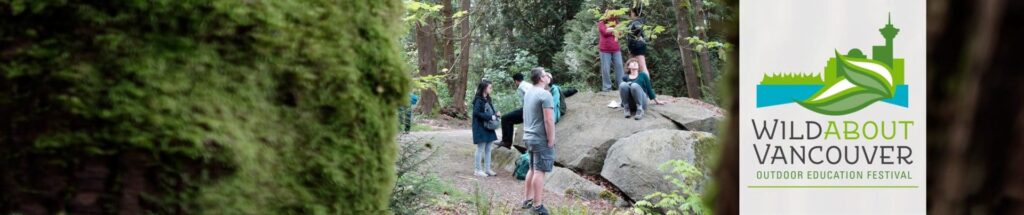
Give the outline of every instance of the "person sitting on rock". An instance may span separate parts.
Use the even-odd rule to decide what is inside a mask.
[[[502,137],[499,146],[509,148],[511,149],[512,143],[513,141],[514,125],[523,123],[522,108],[519,108],[501,116],[501,123]],[[517,73],[512,76],[514,84],[517,85],[517,93],[521,103],[527,90],[529,90],[532,86],[531,84],[523,81],[524,77],[521,73]]]
[[[552,77],[549,86],[548,84],[548,89],[552,95],[555,108],[554,109],[554,113],[555,123],[558,123],[560,120],[567,112],[566,98],[568,98],[579,92],[575,89],[571,88],[564,88],[556,83],[550,72],[546,72],[547,77]]]
[[[501,117],[502,141],[497,145],[502,147],[511,148],[513,141],[514,125],[523,123],[522,108],[520,108],[506,114]],[[564,88],[557,84],[552,78],[551,82],[548,86],[548,91],[550,91],[554,99],[555,107],[555,116],[556,124],[561,118],[561,116],[565,115],[567,111],[566,99],[576,94],[578,90],[571,88]],[[531,84],[523,81],[524,77],[522,74],[518,73],[512,76],[514,84],[518,86],[517,92],[522,100],[526,91],[533,87]],[[546,72],[547,77],[551,77],[552,75]]]
[[[656,99],[656,95],[652,87],[650,78],[646,72],[640,72],[639,62],[636,58],[632,58],[627,61],[626,65],[629,72],[622,80],[623,81],[619,86],[621,105],[624,111],[624,117],[628,118],[632,117],[636,120],[641,120],[647,107],[648,100],[653,100],[655,104],[663,104]]]

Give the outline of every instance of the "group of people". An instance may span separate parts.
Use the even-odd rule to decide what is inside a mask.
[[[618,42],[618,36],[615,30],[618,21],[607,9],[597,24],[599,35],[599,43],[598,47],[600,54],[602,82],[602,91],[611,91],[613,86],[617,86],[620,93],[620,106],[624,111],[625,118],[633,117],[636,121],[642,119],[649,101],[653,101],[656,104],[664,104],[656,98],[645,57],[647,50],[647,44],[643,28],[645,20],[642,16],[642,7],[634,7],[629,12],[631,21],[627,25],[628,30],[626,34],[627,47],[633,56],[625,64],[628,74],[624,74],[623,67],[621,49]],[[611,66],[614,67],[616,76],[615,85],[609,80]]]
[[[493,144],[498,143],[495,130],[485,124],[501,120],[504,140],[499,142],[503,146],[511,148],[512,126],[518,122],[523,124],[524,135],[523,139],[530,157],[530,168],[525,177],[527,199],[523,204],[523,209],[531,209],[540,214],[548,214],[541,201],[544,174],[552,172],[555,156],[554,148],[555,138],[554,125],[557,117],[564,113],[564,109],[559,110],[558,106],[564,106],[564,98],[575,93],[575,90],[567,90],[564,94],[558,86],[551,84],[552,76],[541,67],[537,67],[530,70],[530,81],[531,85],[524,82],[521,74],[512,77],[518,86],[518,94],[522,99],[522,108],[502,116],[499,112],[494,110],[490,95],[493,90],[490,81],[482,80],[477,88],[477,93],[473,102],[473,110],[471,127],[473,132],[473,141],[477,148],[474,159],[474,175],[484,177],[497,175],[491,168],[491,149]]]
[[[606,9],[605,15],[601,17],[597,23],[599,35],[599,41],[598,46],[600,61],[600,70],[602,77],[602,91],[610,91],[614,86],[609,77],[610,70],[614,69],[616,77],[613,81],[617,82],[623,78],[624,72],[621,48],[618,41],[619,36],[615,28],[618,24],[617,16],[612,16],[610,11]],[[642,11],[639,7],[630,10],[630,21],[627,25],[626,37],[628,50],[633,57],[638,62],[639,70],[646,73],[649,72],[646,62],[647,47],[647,43],[643,28],[645,19],[641,17]]]
[[[525,82],[522,74],[513,75],[513,81],[517,86],[517,94],[522,100],[522,108],[515,110],[503,115],[495,109],[491,99],[492,83],[487,80],[481,80],[477,87],[477,91],[473,101],[472,127],[473,141],[477,148],[474,158],[474,175],[482,177],[497,175],[491,168],[491,149],[495,144],[511,148],[514,128],[515,124],[523,123],[523,141],[526,145],[530,160],[529,170],[525,178],[525,197],[522,203],[522,209],[529,209],[539,214],[549,214],[543,203],[542,198],[545,174],[552,172],[555,156],[555,124],[566,111],[564,99],[576,93],[573,89],[564,90],[552,83],[552,75],[542,67],[532,68],[529,75],[530,83]],[[646,46],[642,27],[644,22],[639,7],[630,11],[631,21],[628,25],[627,44],[632,57],[626,61],[625,68],[629,73],[623,71],[622,55],[614,28],[616,21],[612,16],[606,16],[597,23],[599,34],[599,47],[601,63],[602,91],[610,91],[616,86],[620,93],[620,106],[623,110],[625,117],[639,120],[643,118],[649,102],[656,104],[662,104],[656,97],[645,60]],[[610,68],[614,66],[616,77],[613,84],[609,78]],[[502,132],[502,140],[498,141],[496,132],[499,122]]]

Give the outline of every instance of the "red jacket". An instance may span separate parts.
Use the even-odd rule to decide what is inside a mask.
[[[597,25],[599,32],[599,50],[602,52],[613,52],[620,51],[620,47],[614,34],[612,31],[608,31],[607,28],[608,28],[604,22],[598,22]]]

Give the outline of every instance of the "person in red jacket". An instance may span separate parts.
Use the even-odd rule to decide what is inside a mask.
[[[606,15],[601,18],[597,24],[597,26],[599,33],[599,46],[601,66],[602,86],[602,91],[611,91],[613,86],[618,86],[620,81],[623,76],[623,62],[620,48],[614,28],[616,18],[610,14],[606,8],[605,13]],[[610,66],[614,66],[615,72],[614,85],[613,85],[609,79]]]

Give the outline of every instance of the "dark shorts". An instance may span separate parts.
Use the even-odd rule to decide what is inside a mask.
[[[531,168],[543,172],[548,173],[552,171],[555,157],[554,149],[548,146],[546,141],[524,140],[524,141],[528,147],[529,155],[530,153]]]
[[[646,43],[638,41],[628,41],[627,43],[627,47],[630,52],[632,56],[642,55],[646,56],[647,54],[647,50]]]

